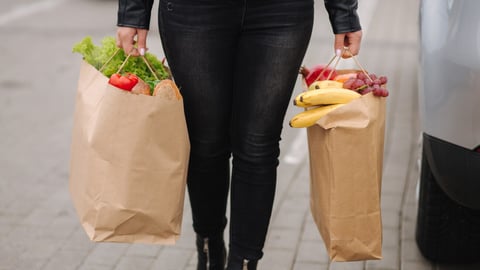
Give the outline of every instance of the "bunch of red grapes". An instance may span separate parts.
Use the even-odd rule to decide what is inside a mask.
[[[343,87],[347,89],[353,90],[363,95],[372,92],[374,96],[388,97],[389,93],[385,86],[387,82],[387,76],[381,76],[377,77],[376,75],[372,73],[366,74],[362,72],[358,72],[356,77],[352,77],[345,81]]]

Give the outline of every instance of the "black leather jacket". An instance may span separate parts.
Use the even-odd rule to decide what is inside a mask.
[[[326,8],[328,12],[333,31],[336,34],[342,33],[353,32],[361,30],[359,19],[357,14],[358,2],[357,0],[324,0]]]
[[[356,11],[358,6],[357,0],[324,0],[325,6],[328,12],[333,31],[336,34],[356,31],[361,30],[359,19]],[[150,24],[152,6],[154,0],[119,0],[118,19],[117,26],[125,26],[148,29]]]

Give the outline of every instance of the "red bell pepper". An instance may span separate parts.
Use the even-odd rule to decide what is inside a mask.
[[[126,91],[131,91],[134,86],[138,83],[138,78],[136,75],[129,73],[125,75],[120,75],[122,74],[114,73],[116,74],[112,74],[109,80],[109,84]]]

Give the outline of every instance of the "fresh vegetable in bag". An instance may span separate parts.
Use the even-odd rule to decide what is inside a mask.
[[[72,52],[81,54],[86,62],[102,72],[106,77],[110,78],[113,74],[117,73],[119,67],[123,64],[122,72],[126,74],[134,74],[150,86],[150,89],[154,89],[156,84],[161,80],[171,78],[168,70],[160,60],[154,55],[146,52],[145,57],[155,71],[157,79],[152,73],[141,57],[129,57],[127,60],[127,56],[122,50],[116,54],[115,53],[118,48],[116,45],[115,38],[110,36],[102,39],[100,47],[94,44],[91,37],[87,36],[81,41],[74,45]],[[112,59],[108,60],[114,55]]]
[[[134,86],[138,83],[138,79],[139,80],[137,76],[133,74],[130,74],[122,75],[118,73],[115,73],[111,75],[109,82],[112,85],[123,90],[130,91],[132,90]]]

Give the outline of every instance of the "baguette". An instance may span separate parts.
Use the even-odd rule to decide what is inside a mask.
[[[178,88],[174,82],[172,80],[168,79],[164,79],[159,82],[156,86],[153,93],[153,96],[161,96],[166,99],[169,100],[179,100],[183,99]]]

